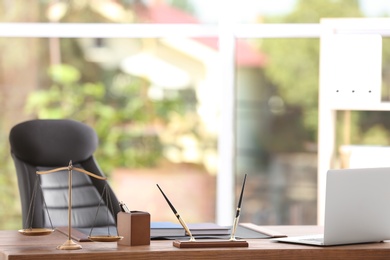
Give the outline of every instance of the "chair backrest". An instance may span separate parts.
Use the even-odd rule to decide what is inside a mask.
[[[36,171],[42,171],[67,166],[71,160],[73,165],[100,176],[104,176],[95,160],[93,154],[98,145],[98,138],[95,130],[83,123],[72,120],[30,120],[16,125],[11,129],[9,138],[11,149],[11,154],[15,164],[22,207],[23,228],[52,227],[68,226],[68,171],[59,172],[41,175],[36,174]],[[108,227],[111,231],[116,225],[116,215],[120,210],[118,200],[107,182],[76,171],[72,171],[72,227],[86,230],[93,228],[97,230]],[[35,194],[33,194],[36,178],[39,178],[40,184]],[[34,200],[34,210],[28,211],[32,200]],[[105,187],[109,196],[101,196]],[[110,202],[105,199],[110,198]]]

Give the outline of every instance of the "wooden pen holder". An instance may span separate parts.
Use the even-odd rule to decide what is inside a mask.
[[[132,246],[145,245],[150,245],[150,215],[148,212],[136,211],[131,211],[130,213],[122,212],[117,213],[117,223],[118,235],[123,237],[123,239],[118,241],[118,245]]]

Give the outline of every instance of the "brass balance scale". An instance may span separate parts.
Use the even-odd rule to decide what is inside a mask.
[[[70,161],[68,167],[62,167],[54,169],[47,171],[37,171],[36,174],[40,175],[53,173],[65,170],[68,170],[68,239],[61,245],[57,246],[57,249],[64,250],[74,250],[81,249],[82,246],[73,241],[71,237],[72,223],[71,224],[72,214],[72,171],[75,170],[82,173],[86,174],[94,178],[102,180],[106,180],[106,177],[99,176],[80,168],[74,167],[73,168],[72,161]],[[52,224],[45,200],[43,199],[44,203],[49,219],[52,228],[32,228],[32,227],[24,229],[18,230],[22,235],[31,236],[39,236],[48,235],[54,232],[55,230],[52,225]],[[100,242],[113,242],[121,240],[124,237],[120,236],[116,236],[108,234],[106,235],[92,236],[93,226],[90,233],[88,237],[91,241]],[[28,220],[32,210],[34,210],[34,202],[38,186],[39,178],[36,178],[36,182],[34,187],[33,194],[29,207],[29,209],[26,222]],[[105,194],[106,196],[106,201],[110,202],[111,200],[106,188],[107,184],[104,188],[102,194],[102,199]],[[95,220],[99,210],[100,206],[101,199],[96,213]]]

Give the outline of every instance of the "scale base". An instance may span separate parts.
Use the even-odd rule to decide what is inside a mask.
[[[66,242],[61,245],[57,246],[57,249],[62,250],[75,250],[82,249],[82,246],[78,244],[71,240],[67,240]]]
[[[241,240],[213,240],[187,241],[183,241],[175,240],[172,245],[178,248],[207,248],[226,247],[248,247],[249,245],[247,241]]]

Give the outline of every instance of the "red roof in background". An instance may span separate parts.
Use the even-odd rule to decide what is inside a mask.
[[[139,9],[137,11],[139,18],[147,22],[152,23],[174,24],[181,23],[200,23],[197,19],[191,15],[181,10],[166,4],[161,1],[157,1],[157,2],[145,8]],[[265,63],[266,59],[265,55],[259,52],[242,39],[238,39],[236,42],[237,49],[236,56],[236,61],[238,66],[247,67],[262,67]],[[193,39],[216,50],[218,49],[218,39],[213,37],[214,38],[195,38]]]
[[[161,2],[164,1],[156,1],[152,4],[146,7],[143,11],[142,17],[140,17],[144,19],[150,23],[169,23],[173,24],[180,23],[200,23],[197,19],[191,15],[181,10]]]

